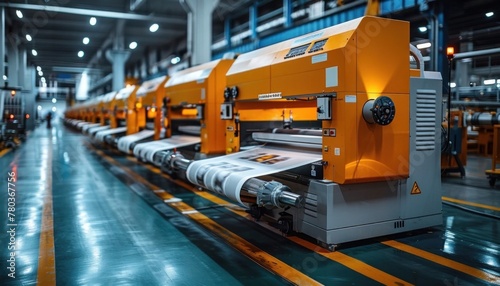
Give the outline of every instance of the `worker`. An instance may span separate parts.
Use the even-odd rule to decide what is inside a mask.
[[[46,116],[47,128],[48,129],[52,128],[51,127],[52,112],[51,114],[51,112],[48,112]]]

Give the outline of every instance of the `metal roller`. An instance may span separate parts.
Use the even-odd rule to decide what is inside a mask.
[[[253,204],[264,207],[277,207],[282,208],[286,206],[292,206],[298,208],[303,207],[305,201],[303,196],[291,192],[290,188],[276,181],[266,181],[254,178],[251,178],[244,183],[240,192],[240,198],[242,202]],[[169,174],[172,175],[176,174],[184,176],[188,168],[192,161],[185,158],[178,152],[172,153],[166,156],[162,164],[162,169]]]
[[[468,114],[464,114],[464,125],[469,126],[492,126],[500,123],[500,114],[493,114],[485,112],[477,112],[479,113]]]

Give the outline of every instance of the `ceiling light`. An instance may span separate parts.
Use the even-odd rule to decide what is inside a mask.
[[[485,13],[486,17],[492,17],[494,14],[494,12],[489,12]]]
[[[32,41],[32,37],[28,34],[26,36],[27,41]]]
[[[41,77],[41,82],[46,82],[46,81],[45,77]]]
[[[129,45],[130,50],[131,49],[135,49],[137,46],[137,42],[133,41],[135,42],[131,42]]]
[[[451,88],[455,88],[456,87],[456,83],[455,82],[451,82],[450,85]]]
[[[79,51],[78,53],[78,57],[80,57],[80,58],[84,56],[84,52],[83,51]]]
[[[92,26],[96,25],[97,21],[98,20],[94,17],[91,17],[89,22],[91,26],[92,24]]]
[[[427,31],[427,27],[426,26],[422,26],[418,28],[420,32],[424,33],[425,32]]]
[[[175,57],[171,59],[171,63],[174,64],[176,64],[180,62],[180,58],[179,57]]]
[[[40,77],[43,76],[43,72],[41,71],[39,71],[38,74]]]
[[[56,112],[57,108],[56,107],[52,107],[52,112]]]
[[[416,48],[417,47],[419,49],[425,49],[431,47],[431,43],[429,42],[424,42],[426,43],[417,44]]]
[[[37,51],[35,49],[31,49],[33,50],[31,51],[33,56],[37,56]]]
[[[90,41],[88,37],[84,37],[83,40],[83,44],[87,45],[89,42]]]
[[[40,110],[42,110],[42,106],[40,105],[38,105],[37,109]]]
[[[40,66],[38,66],[36,67],[37,71],[41,71],[42,70]]]
[[[57,101],[57,99],[56,98],[52,98],[52,103],[56,103]]]
[[[21,11],[20,10],[16,10],[16,14],[18,17],[19,18],[23,18],[23,15]]]
[[[6,75],[3,75],[3,80],[6,81],[8,79]]]
[[[159,26],[159,25],[155,23],[151,25],[149,29],[151,33],[152,32],[156,32],[158,30]]]

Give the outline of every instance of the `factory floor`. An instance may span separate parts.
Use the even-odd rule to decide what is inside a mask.
[[[264,224],[252,221],[243,210],[212,194],[198,190],[183,182],[170,179],[157,169],[111,150],[100,150],[93,146],[86,137],[59,124],[55,124],[52,129],[40,127],[31,133],[26,143],[16,150],[0,154],[1,186],[0,199],[1,224],[0,243],[0,285],[88,285],[331,285],[500,285],[500,183],[491,189],[483,172],[490,164],[490,158],[469,155],[465,179],[453,173],[443,178],[443,226],[343,245],[336,251],[330,252],[317,246],[305,237],[280,235]]]

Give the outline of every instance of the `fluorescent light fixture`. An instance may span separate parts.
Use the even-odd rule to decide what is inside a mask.
[[[38,72],[42,70],[43,69],[39,66],[37,66],[36,69]]]
[[[431,47],[431,43],[429,42],[424,42],[426,43],[417,44],[416,48],[417,47],[419,49],[425,49]]]
[[[56,107],[52,107],[52,111],[55,112],[56,112],[57,108]]]
[[[174,64],[176,64],[180,62],[180,57],[175,57],[171,59],[171,63]]]
[[[159,29],[159,25],[155,23],[151,25],[149,29],[150,31],[151,32],[155,32]]]
[[[26,37],[27,41],[32,41],[32,39],[31,35],[27,34],[26,33]]]
[[[21,11],[20,10],[16,10],[16,14],[18,17],[19,18],[23,18],[23,15]]]
[[[491,85],[496,83],[496,80],[494,79],[488,79],[483,81],[484,85]]]
[[[129,45],[130,50],[131,49],[135,49],[137,46],[137,42],[133,41],[135,42],[131,42]]]
[[[38,105],[37,109],[40,110],[42,110],[42,106],[40,105]]]
[[[38,74],[41,78],[43,76],[43,72],[41,71],[39,71]]]
[[[78,53],[78,57],[82,58],[84,56],[84,52],[83,51],[79,51]]]
[[[89,21],[90,25],[94,26],[95,24],[96,26],[97,21],[98,20],[94,17],[91,17]]]
[[[56,98],[52,98],[51,102],[52,100],[52,103],[56,103],[57,101],[57,99]]]
[[[31,51],[33,56],[37,56],[37,51],[35,49],[31,49],[33,50]]]
[[[90,39],[88,37],[84,37],[83,40],[83,44],[87,45],[89,43]]]
[[[492,17],[494,14],[494,12],[489,12],[485,13],[486,17]]]
[[[456,87],[456,83],[455,82],[451,82],[450,85],[451,88],[455,88]]]
[[[426,26],[422,26],[418,28],[420,32],[424,33],[425,32],[427,31],[427,27]]]

